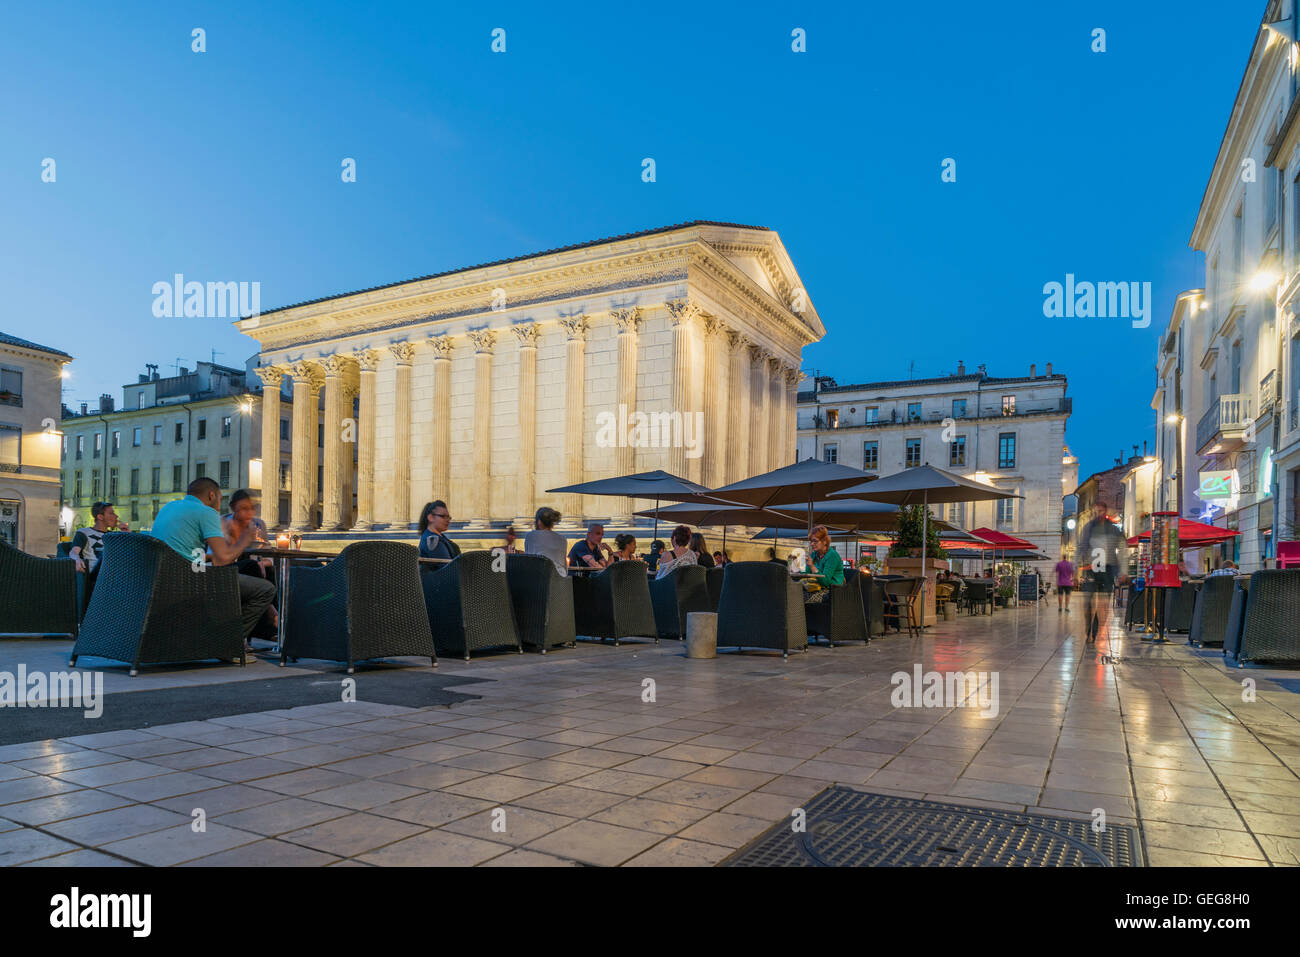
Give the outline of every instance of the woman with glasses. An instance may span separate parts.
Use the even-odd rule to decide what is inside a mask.
[[[422,511],[420,518],[421,533],[419,543],[419,554],[421,558],[431,558],[451,560],[460,554],[460,549],[446,534],[450,524],[450,513],[444,501],[437,500],[427,504]]]

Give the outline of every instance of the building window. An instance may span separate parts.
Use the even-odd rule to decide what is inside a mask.
[[[1001,400],[1001,413],[1005,416],[1015,414],[1016,406],[1016,395],[1004,395]]]
[[[141,446],[142,436],[142,428],[137,427],[133,429],[132,442],[132,446],[137,448]]]
[[[132,522],[139,522],[139,510],[137,501],[133,500],[130,504],[130,516]]]
[[[1011,469],[1016,467],[1016,435],[1012,433],[1000,433],[999,438],[999,469]]]
[[[130,494],[135,495],[139,493],[139,484],[140,472],[139,468],[132,468],[130,474]]]
[[[1234,215],[1232,227],[1233,257],[1233,282],[1241,282],[1241,277],[1243,265],[1244,240],[1243,223],[1243,206],[1239,204]]]
[[[179,421],[175,423],[174,440],[177,445],[183,442],[183,422]]]
[[[838,428],[839,424],[839,410],[832,409],[827,411],[827,424],[829,428],[834,429]]]
[[[874,471],[878,469],[878,441],[868,441],[864,443],[864,462],[863,469],[869,471]]]
[[[152,516],[153,520],[156,520],[158,516],[160,508],[160,503],[158,499],[154,499],[152,502]]]
[[[151,472],[151,492],[156,493],[160,492],[160,480],[161,470],[160,466],[153,466]]]
[[[230,479],[230,461],[227,459],[221,461],[219,465],[219,485],[223,488],[228,488],[231,486]]]
[[[158,445],[162,444],[162,425],[154,425],[153,442],[154,445]]]
[[[909,421],[913,421],[920,420],[922,414],[920,402],[909,402],[907,406],[907,415]]]
[[[221,427],[221,438],[228,438],[231,436],[232,416],[223,416]]]
[[[952,402],[952,418],[963,418],[966,413],[967,399],[954,399]]]
[[[83,473],[80,471],[76,471],[74,477],[74,502],[80,505],[83,495]]]
[[[103,437],[102,433],[96,432],[93,437],[93,451],[94,457],[98,458],[101,455],[103,447]]]
[[[206,440],[206,418],[200,418],[197,422],[197,433],[196,440]],[[178,431],[177,441],[180,441],[180,436]]]
[[[906,439],[906,467],[910,468],[921,466],[921,438]]]
[[[1241,376],[1242,354],[1241,340],[1239,339],[1232,343],[1230,352],[1231,372],[1231,393],[1238,394],[1241,392]]]
[[[118,495],[118,484],[119,472],[118,468],[114,467],[109,469],[109,484],[107,496],[109,501],[115,500]]]
[[[281,490],[290,490],[290,468],[288,464],[281,463],[279,470],[279,486]]]
[[[966,463],[966,436],[956,436],[950,444],[950,459],[949,463],[950,467],[964,467]]]
[[[0,425],[0,472],[21,472],[21,459],[22,431],[20,427],[8,425]]]
[[[141,391],[137,393],[137,409],[139,410],[145,407],[145,391]]]
[[[206,465],[204,461],[198,461],[195,465],[195,478],[202,478],[206,476]]]
[[[82,459],[84,450],[84,441],[85,437],[83,433],[76,436],[76,447],[75,458],[79,460]]]
[[[183,466],[179,464],[174,464],[173,468],[172,483],[173,491],[181,491],[184,483],[183,476]]]
[[[946,517],[948,522],[957,526],[964,526],[965,522],[965,503],[950,503],[948,507],[948,512]]]
[[[280,423],[280,437],[281,441],[287,441],[290,439],[289,430],[289,420],[281,418]]]
[[[823,453],[823,459],[825,463],[835,464],[838,460],[838,453],[837,444],[832,443],[824,446]]]
[[[998,499],[996,505],[996,521],[998,529],[1014,529],[1015,521],[1015,499]]]
[[[93,469],[91,475],[91,493],[92,499],[99,500],[101,493],[101,475],[99,469]]]
[[[19,369],[5,368],[0,368],[0,405],[22,407],[22,373]]]
[[[874,425],[878,423],[878,407],[869,407],[865,409],[865,421],[867,425]]]
[[[1264,179],[1264,239],[1266,240],[1278,222],[1278,208],[1279,178],[1281,170],[1274,168],[1267,168],[1263,171]]]
[[[117,431],[112,432],[111,447],[111,455],[115,456],[119,455],[121,432]]]

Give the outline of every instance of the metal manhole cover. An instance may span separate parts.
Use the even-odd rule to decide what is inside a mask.
[[[831,786],[806,804],[806,831],[796,834],[790,821],[782,821],[723,863],[727,866],[980,866],[1007,867],[1046,866],[1133,866],[1142,862],[1137,832],[1131,826],[1111,824],[1097,834],[1087,820],[1023,814],[862,792]]]

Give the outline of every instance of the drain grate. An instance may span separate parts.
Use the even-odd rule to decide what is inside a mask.
[[[1063,866],[1072,867],[1139,866],[1143,862],[1137,832],[1132,826],[1109,824],[1102,833],[1094,833],[1088,820],[1023,814],[870,793],[834,786],[823,791],[806,804],[806,832],[794,833],[790,821],[782,821],[726,860],[723,866],[994,866],[998,867]]]

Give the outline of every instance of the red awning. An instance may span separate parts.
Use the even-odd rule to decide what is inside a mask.
[[[988,528],[982,527],[971,530],[971,534],[988,541],[995,549],[1029,549],[1037,551],[1038,547],[1035,543]]]
[[[1218,543],[1239,535],[1237,531],[1210,525],[1180,517],[1178,531],[1180,547],[1197,547]],[[1151,531],[1147,530],[1128,540],[1127,544],[1131,546],[1150,539]]]

